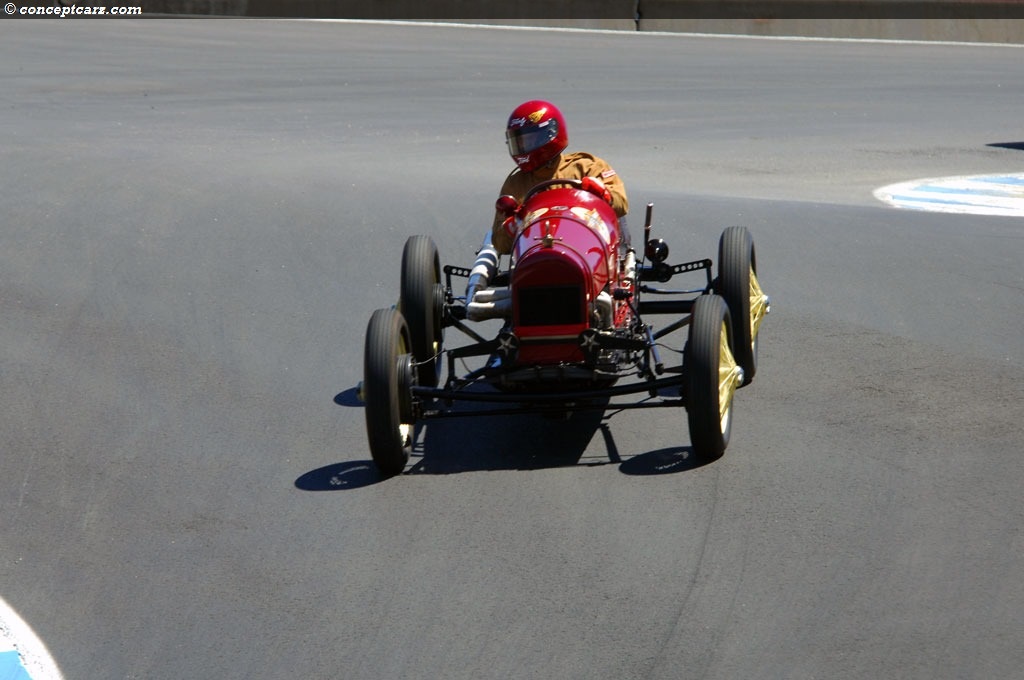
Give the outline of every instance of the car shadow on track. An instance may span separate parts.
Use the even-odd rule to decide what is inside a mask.
[[[584,411],[560,416],[547,417],[534,414],[502,416],[478,416],[433,421],[421,429],[411,460],[411,465],[406,474],[450,474],[470,471],[529,470],[574,466],[583,463],[592,465],[609,463],[609,458],[588,456],[587,447],[601,423],[601,411]]]
[[[579,466],[592,467],[616,465],[622,473],[635,476],[679,473],[701,467],[704,463],[696,460],[691,447],[674,447],[645,452],[623,458],[615,439],[611,421],[615,414],[599,410],[577,412],[562,418],[527,415],[493,417],[485,416],[475,418],[436,421],[427,426],[413,451],[411,465],[405,474],[451,474],[471,471],[532,470]],[[599,433],[602,443],[593,441]]]
[[[439,475],[481,471],[516,470],[538,470],[579,466],[591,467],[617,465],[623,474],[635,476],[673,474],[695,469],[707,463],[696,460],[690,447],[674,447],[645,452],[623,459],[615,440],[611,421],[617,412],[594,409],[557,416],[530,414],[494,416],[482,415],[435,420],[417,427],[410,462],[404,475]],[[297,488],[308,491],[349,490],[369,486],[385,480],[371,460],[360,460],[332,464],[304,473],[294,482]],[[335,395],[334,403],[347,407],[362,407],[355,387]],[[599,432],[604,446],[591,443]]]

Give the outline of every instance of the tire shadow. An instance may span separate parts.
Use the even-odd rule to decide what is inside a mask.
[[[294,485],[299,489],[305,491],[328,491],[349,490],[367,487],[378,483],[386,479],[371,460],[363,460],[331,464],[305,473],[295,480]]]
[[[1019,150],[1024,151],[1024,142],[1002,142],[998,143],[990,143],[986,146],[997,148],[1001,148],[1013,150]]]

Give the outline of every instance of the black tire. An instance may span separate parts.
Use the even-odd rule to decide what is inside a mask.
[[[719,246],[719,275],[717,291],[724,299],[729,309],[733,325],[734,339],[732,350],[736,361],[744,370],[744,385],[749,384],[756,373],[758,354],[758,328],[765,309],[763,302],[751,302],[763,298],[757,279],[756,253],[751,235],[745,227],[734,226],[726,229],[721,236]]]
[[[408,327],[401,313],[394,309],[382,309],[374,312],[369,322],[365,341],[363,395],[369,446],[373,460],[384,476],[399,475],[404,469],[411,451],[413,424],[411,386],[414,380],[412,368],[411,341]]]
[[[739,368],[733,359],[730,348],[732,340],[732,325],[728,308],[724,300],[716,295],[701,295],[694,303],[685,355],[686,394],[689,431],[694,454],[699,461],[711,461],[721,456],[728,445],[731,432],[733,395],[739,384]],[[728,372],[724,375],[720,372],[723,368]]]
[[[442,324],[444,297],[438,248],[428,236],[412,236],[407,241],[403,250],[400,295],[400,309],[409,326],[412,342],[412,353],[417,364],[416,370],[419,385],[433,387],[438,385],[441,365],[439,354],[443,345],[443,331]]]

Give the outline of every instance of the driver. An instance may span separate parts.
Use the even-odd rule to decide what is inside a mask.
[[[563,115],[554,104],[540,100],[530,100],[516,107],[510,115],[506,128],[506,140],[509,152],[517,167],[506,177],[499,195],[511,195],[520,203],[531,188],[541,182],[555,178],[582,180],[585,189],[599,195],[604,195],[620,218],[621,226],[625,227],[623,218],[628,211],[628,201],[623,182],[614,169],[603,159],[585,152],[564,153],[568,143],[567,129]],[[491,316],[484,311],[492,305],[473,304],[477,292],[484,290],[497,269],[498,256],[511,253],[513,240],[503,227],[506,216],[497,210],[494,222],[481,247],[467,287],[467,302],[470,319]]]
[[[568,143],[567,129],[564,118],[558,108],[546,101],[532,100],[519,105],[509,117],[506,130],[506,140],[509,152],[517,167],[508,175],[501,188],[500,195],[511,195],[519,202],[532,187],[543,181],[557,178],[583,180],[592,186],[584,187],[598,194],[602,193],[601,184],[611,195],[610,203],[619,217],[628,213],[628,201],[623,182],[612,167],[602,159],[585,152],[564,153]],[[506,215],[497,212],[492,229],[492,241],[499,254],[511,253],[512,239],[502,227]]]

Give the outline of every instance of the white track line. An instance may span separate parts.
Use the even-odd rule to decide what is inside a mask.
[[[320,18],[278,18],[269,21],[370,24],[450,27],[489,30],[582,33],[654,37],[680,37],[722,39],[810,42],[869,43],[918,45],[932,45],[974,47],[1006,47],[1014,49],[1024,49],[1024,44],[1012,43],[927,40],[921,39],[854,38],[844,37],[812,36],[760,35],[734,33],[685,32],[582,28],[551,26],[540,26],[485,24],[454,20],[445,21],[437,20],[407,20]]]

